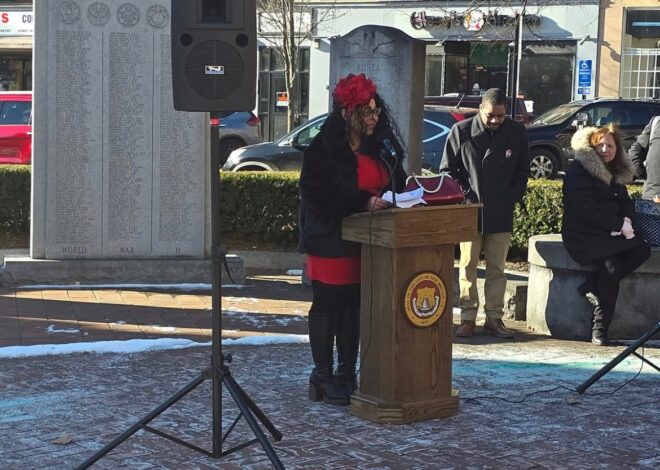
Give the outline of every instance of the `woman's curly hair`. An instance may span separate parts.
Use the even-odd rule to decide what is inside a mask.
[[[336,144],[347,142],[351,128],[360,129],[361,141],[360,152],[377,157],[381,149],[381,144],[378,140],[384,136],[390,139],[401,159],[405,158],[407,150],[399,129],[392,117],[391,110],[379,94],[375,93],[373,97],[377,106],[381,109],[374,132],[371,136],[367,136],[364,122],[361,112],[367,105],[359,106],[350,111],[346,108],[346,120],[342,116],[343,105],[335,100],[333,108],[324,125],[324,130]]]

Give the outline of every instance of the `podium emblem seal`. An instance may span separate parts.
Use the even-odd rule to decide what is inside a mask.
[[[406,316],[411,323],[418,327],[429,327],[435,324],[445,312],[447,304],[447,289],[443,280],[435,273],[431,271],[424,271],[414,275],[408,283],[404,295],[404,311]]]

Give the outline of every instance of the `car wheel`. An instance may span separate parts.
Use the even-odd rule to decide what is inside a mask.
[[[533,179],[555,179],[558,172],[558,167],[557,158],[551,150],[545,148],[531,149],[530,156],[530,172]]]
[[[233,151],[246,145],[242,140],[235,138],[227,138],[222,140],[221,140],[219,144],[220,160],[221,165],[224,165],[232,151]]]

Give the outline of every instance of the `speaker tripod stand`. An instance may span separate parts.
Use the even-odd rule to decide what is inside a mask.
[[[598,371],[590,378],[582,384],[576,388],[577,394],[582,394],[591,386],[632,353],[634,355],[660,372],[660,368],[650,361],[636,352],[637,349],[642,346],[655,335],[660,332],[660,321],[659,321],[639,338],[613,359]]]
[[[212,340],[211,366],[202,371],[197,377],[136,423],[77,467],[77,469],[86,469],[127,439],[141,429],[150,432],[213,458],[220,458],[256,443],[260,444],[266,453],[274,468],[283,470],[284,467],[257,421],[258,419],[276,441],[281,441],[282,435],[234,379],[226,364],[232,361],[231,355],[222,353],[221,337],[222,333],[221,298],[221,265],[225,260],[226,252],[220,248],[220,221],[219,215],[220,188],[219,123],[218,112],[211,112],[210,148],[211,152],[211,214],[212,236]],[[212,452],[162,431],[151,427],[149,423],[205,381],[212,380]],[[243,416],[256,437],[224,451],[223,444],[238,423]],[[222,436],[222,388],[223,384],[239,409],[240,413]]]

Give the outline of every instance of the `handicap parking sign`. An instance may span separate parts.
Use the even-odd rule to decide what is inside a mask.
[[[592,60],[580,60],[578,67],[578,87],[583,88],[587,88],[591,86],[592,70]],[[577,93],[586,94],[579,91]]]

